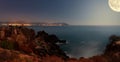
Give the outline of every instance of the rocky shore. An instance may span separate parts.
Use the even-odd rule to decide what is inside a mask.
[[[9,26],[5,27],[0,27],[0,62],[120,62],[120,36],[116,36],[114,35],[109,38],[109,42],[110,41],[108,45],[107,45],[105,50],[103,54],[95,56],[88,58],[81,57],[80,59],[73,58],[69,58],[65,53],[65,52],[61,50],[59,45],[56,44],[59,43],[63,43],[67,42],[65,40],[61,40],[55,35],[50,35],[44,31],[40,31],[36,34],[35,35],[35,31],[32,29],[24,27],[11,26],[7,27]]]

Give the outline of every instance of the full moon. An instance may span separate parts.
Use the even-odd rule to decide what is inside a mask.
[[[111,9],[116,12],[120,12],[120,0],[109,0],[108,3]]]

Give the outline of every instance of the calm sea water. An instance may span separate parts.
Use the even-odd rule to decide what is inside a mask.
[[[35,29],[36,32],[39,31],[43,30],[50,34],[54,34],[58,36],[61,39],[67,40],[68,42],[68,44],[62,45],[61,46],[61,47],[69,56],[78,58],[81,57],[90,57],[96,55],[101,54],[103,53],[106,46],[106,43],[107,45],[109,41],[108,40],[109,36],[114,35],[120,35],[120,26],[65,26],[59,27],[61,26],[57,27],[58,26],[54,27],[29,27]]]

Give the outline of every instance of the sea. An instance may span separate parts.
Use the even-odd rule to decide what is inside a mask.
[[[31,26],[33,27],[28,27],[34,29],[36,32],[44,30],[46,32],[50,34],[55,34],[58,38],[62,40],[66,40],[67,42],[67,44],[64,44],[60,45],[61,49],[65,51],[66,54],[70,57],[78,58],[83,57],[91,57],[97,55],[99,55],[103,53],[106,47],[106,46],[109,42],[109,37],[112,35],[116,35],[120,36],[120,26]]]

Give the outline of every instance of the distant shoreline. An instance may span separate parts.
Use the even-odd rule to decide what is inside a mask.
[[[0,26],[68,26],[70,24],[64,23],[22,23],[12,22],[8,23],[2,22],[1,21]]]

